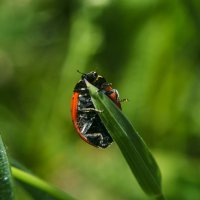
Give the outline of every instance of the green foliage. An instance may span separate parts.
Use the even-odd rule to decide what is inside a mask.
[[[14,196],[14,189],[17,182],[21,184],[23,188],[29,192],[32,197],[36,200],[40,199],[47,200],[73,200],[75,199],[71,197],[65,193],[50,185],[38,178],[26,172],[14,167],[12,167],[12,172],[11,174],[10,164],[8,160],[6,152],[1,137],[0,138],[0,199],[3,200],[11,200],[15,199]],[[15,184],[14,184],[12,180],[12,176],[16,179]]]
[[[198,0],[185,1],[169,1],[121,0],[117,1],[105,0],[100,1],[90,0],[83,1],[31,0],[19,0],[7,1],[0,1],[0,131],[9,154],[43,179],[48,180],[79,199],[94,200],[92,199],[127,200],[133,199],[144,200],[148,199],[132,177],[128,168],[115,144],[104,150],[95,149],[81,141],[72,126],[70,114],[70,102],[74,85],[80,78],[80,74],[76,73],[77,68],[83,72],[95,70],[113,84],[113,88],[117,88],[122,98],[129,98],[129,102],[123,104],[123,111],[133,123],[154,154],[159,164],[163,176],[163,190],[169,200],[181,199],[186,200],[199,200],[200,176],[199,172],[200,162],[200,150],[199,146],[200,138],[200,96],[199,89],[200,43],[199,38],[200,4]]]
[[[73,200],[75,199],[71,197],[65,193],[56,188],[52,186],[40,179],[32,175],[31,174],[14,167],[12,167],[12,172],[13,176],[19,184],[23,186],[22,187],[33,197],[33,199],[37,200],[41,199],[46,200]]]

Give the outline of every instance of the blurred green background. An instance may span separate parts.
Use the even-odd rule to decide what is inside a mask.
[[[198,0],[167,1],[151,0],[87,0],[83,1],[71,0],[66,1],[58,0],[14,0],[10,1],[0,0],[0,131],[9,154],[30,169],[37,175],[64,190],[78,199],[85,200],[98,200],[102,199],[115,200],[142,200],[149,199],[140,188],[131,173],[116,144],[105,150],[97,149],[87,144],[81,140],[73,128],[70,115],[70,103],[73,89],[80,76],[76,71],[88,72],[94,70],[101,74],[119,90],[121,98],[128,98],[129,102],[123,104],[123,112],[127,115],[153,152],[163,174],[163,186],[164,192],[169,200],[200,200],[200,194],[200,59],[200,4]]]

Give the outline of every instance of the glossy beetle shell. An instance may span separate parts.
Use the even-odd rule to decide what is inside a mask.
[[[95,72],[90,72],[86,74],[83,74],[80,81],[75,86],[72,98],[71,107],[71,115],[73,124],[76,130],[82,139],[88,143],[96,147],[107,148],[113,141],[111,137],[102,122],[99,116],[99,111],[96,110],[93,104],[88,90],[85,83],[85,79],[99,89],[99,92],[105,93],[121,110],[121,103],[120,105],[119,95],[117,90],[112,88],[109,83],[106,82],[105,78],[99,75]]]

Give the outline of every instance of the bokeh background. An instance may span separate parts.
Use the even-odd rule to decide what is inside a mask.
[[[161,169],[163,176],[163,190],[169,200],[200,200],[200,194],[200,59],[200,2],[196,0],[168,1],[148,0],[67,0],[14,0],[10,1],[0,0],[0,131],[9,155],[17,160],[45,180],[59,187],[78,199],[85,200],[98,200],[102,199],[115,200],[142,200],[149,199],[140,188],[131,173],[116,144],[105,150],[97,149],[83,142],[76,133],[72,125],[70,114],[70,103],[73,89],[80,76],[77,69],[83,72],[95,70],[102,75],[119,90],[121,98],[128,98],[129,102],[123,104],[123,111],[133,123],[152,151]]]

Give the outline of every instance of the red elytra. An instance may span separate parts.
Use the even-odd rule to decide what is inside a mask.
[[[77,92],[74,92],[72,97],[71,106],[71,111],[72,121],[74,126],[76,130],[79,134],[81,138],[85,141],[89,143],[89,142],[85,136],[80,132],[80,126],[79,128],[77,120],[78,108],[79,95],[81,95]]]

